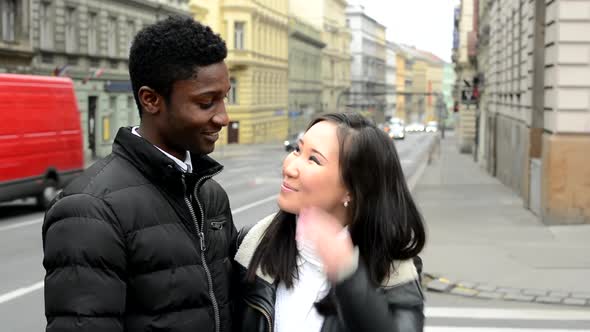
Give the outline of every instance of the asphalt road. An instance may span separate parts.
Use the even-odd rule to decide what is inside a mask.
[[[20,332],[43,331],[45,324],[43,294],[43,278],[41,236],[42,212],[35,210],[32,199],[0,205],[0,332]],[[536,331],[550,332],[567,331],[590,331],[590,313],[573,310],[569,308],[540,305],[488,301],[427,293],[427,332],[468,331],[495,332]],[[256,146],[246,146],[238,156],[225,155],[218,159],[226,168],[216,179],[224,186],[229,195],[235,223],[238,228],[253,223],[276,211],[276,198],[281,182],[281,163],[286,154],[280,146],[260,148]],[[411,176],[419,166],[416,162],[420,153],[432,137],[425,134],[408,135],[405,141],[395,141],[406,175]]]

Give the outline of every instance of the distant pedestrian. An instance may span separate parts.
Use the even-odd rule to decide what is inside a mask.
[[[46,213],[43,228],[43,238],[45,277],[45,312],[47,319],[47,331],[119,331],[218,332],[231,330],[230,295],[231,259],[235,252],[236,233],[226,192],[212,178],[224,168],[206,155],[212,152],[220,131],[229,121],[223,101],[231,86],[225,61],[227,53],[225,42],[209,28],[187,17],[172,17],[144,28],[135,37],[130,51],[129,70],[133,91],[141,119],[139,127],[121,128],[114,141],[112,153],[92,166],[60,194]]]
[[[424,246],[426,237],[423,221],[407,187],[399,159],[392,140],[368,120],[358,114],[326,114],[313,121],[293,152],[286,157],[283,164],[283,180],[278,200],[279,212],[248,229],[243,229],[238,237],[239,248],[236,255],[238,288],[235,322],[237,331],[373,332],[398,331],[422,331],[424,326],[423,297],[419,280],[419,272],[413,262]]]

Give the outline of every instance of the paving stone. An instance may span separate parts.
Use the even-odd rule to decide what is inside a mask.
[[[547,290],[533,289],[525,289],[521,292],[525,295],[536,296],[545,296],[549,293],[548,292]]]
[[[454,287],[450,292],[451,294],[464,296],[468,297],[472,297],[479,293],[478,292],[478,291],[468,288],[458,287]]]
[[[517,288],[514,288],[503,287],[499,288],[495,291],[498,292],[508,294],[517,294],[521,293],[521,289]]]
[[[551,297],[559,297],[566,298],[570,296],[570,294],[569,292],[557,291],[553,291],[549,293],[550,298]]]
[[[570,297],[578,299],[583,299],[590,300],[590,293],[574,292],[573,291]]]
[[[478,284],[476,283],[471,282],[467,282],[461,281],[462,282],[458,282],[457,284],[459,287],[472,289],[476,288]]]
[[[497,288],[498,287],[491,285],[487,284],[483,284],[478,286],[477,285],[476,289],[483,292],[494,292]]]
[[[562,303],[563,299],[562,297],[558,297],[542,296],[538,296],[535,301],[539,303],[554,304],[558,304]]]
[[[534,296],[519,294],[506,294],[504,297],[505,300],[508,300],[522,302],[532,302],[535,298]]]
[[[488,292],[481,292],[477,294],[476,297],[480,298],[491,299],[500,299],[504,296],[503,295],[502,293]]]
[[[569,305],[574,305],[583,306],[586,304],[586,300],[583,299],[567,298],[565,299],[564,299],[563,303]]]
[[[427,284],[427,289],[433,291],[442,292],[446,292],[450,290],[453,286],[451,283],[444,282],[439,280],[433,280]]]

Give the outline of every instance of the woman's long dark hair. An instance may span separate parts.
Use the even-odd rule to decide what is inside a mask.
[[[426,235],[422,217],[416,206],[407,186],[398,155],[392,140],[372,123],[360,114],[350,113],[332,113],[320,116],[311,122],[308,129],[319,122],[326,121],[336,124],[340,150],[340,168],[342,179],[352,198],[348,207],[349,213],[349,231],[354,245],[358,246],[361,258],[367,268],[370,280],[376,287],[389,277],[393,261],[410,259],[418,255],[425,245]],[[289,288],[293,286],[294,278],[298,278],[297,257],[298,253],[295,239],[296,223],[295,215],[280,210],[270,224],[253,256],[247,272],[248,279],[254,281],[258,266],[265,273],[275,278],[277,282],[282,282]]]

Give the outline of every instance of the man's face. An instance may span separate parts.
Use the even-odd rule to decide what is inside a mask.
[[[224,99],[230,88],[229,76],[226,64],[222,62],[198,68],[196,78],[174,82],[169,101],[162,106],[161,116],[158,127],[165,145],[182,156],[187,149],[194,154],[204,155],[211,153],[214,149],[215,143],[219,136],[219,131],[228,124],[229,118],[226,112]]]

